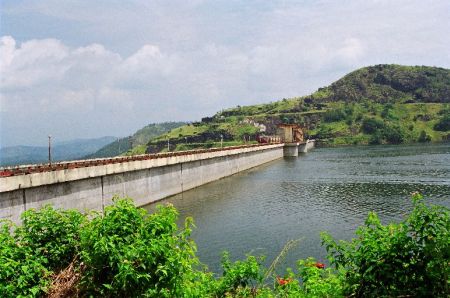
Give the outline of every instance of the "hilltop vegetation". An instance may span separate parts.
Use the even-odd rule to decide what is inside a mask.
[[[278,123],[297,123],[305,128],[307,137],[319,139],[322,145],[375,144],[387,143],[391,144],[421,142],[442,142],[450,139],[450,70],[436,67],[388,65],[378,65],[359,69],[345,76],[327,87],[320,88],[312,94],[307,96],[280,100],[272,103],[231,108],[221,111],[210,117],[205,117],[199,122],[179,127],[148,142],[146,152],[157,152],[167,150],[167,141],[169,140],[171,150],[182,150],[201,147],[219,146],[222,138],[228,145],[254,141],[258,135],[271,135],[276,134]],[[142,147],[140,153],[145,153]]]
[[[365,100],[369,100],[376,103],[411,103],[415,102],[428,103],[450,103],[450,70],[442,68],[422,66],[380,65],[370,67],[366,67],[352,72],[330,85],[329,87],[321,88],[309,98],[316,100],[327,101],[360,102]]]

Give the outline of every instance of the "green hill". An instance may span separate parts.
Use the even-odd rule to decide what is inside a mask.
[[[95,152],[86,156],[86,158],[94,158],[111,157],[121,155],[129,152],[129,154],[134,154],[145,153],[146,143],[153,138],[185,124],[185,122],[165,122],[163,123],[158,123],[150,124],[137,131],[131,136],[117,139],[104,146]]]
[[[316,99],[323,101],[333,101],[360,102],[364,100],[380,103],[450,103],[450,70],[436,67],[418,66],[380,65],[360,69],[350,73],[332,84],[329,87],[321,88],[310,97]]]
[[[308,137],[319,139],[321,144],[326,145],[397,143],[426,142],[430,141],[438,142],[450,139],[450,70],[442,68],[421,66],[377,65],[359,69],[350,73],[329,86],[320,88],[311,95],[296,98],[284,99],[272,103],[231,108],[221,111],[210,117],[206,117],[199,122],[179,127],[151,140],[147,145],[147,152],[157,152],[167,150],[167,140],[169,140],[170,150],[180,150],[218,146],[222,137],[226,145],[242,143],[246,140],[254,141],[259,134],[275,134],[277,125],[281,123],[298,123],[304,127]]]

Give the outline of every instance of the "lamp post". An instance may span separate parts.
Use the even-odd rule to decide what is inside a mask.
[[[51,135],[48,135],[48,156],[49,166],[51,166]]]

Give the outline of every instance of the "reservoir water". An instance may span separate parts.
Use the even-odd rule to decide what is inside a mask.
[[[181,222],[187,216],[193,217],[196,225],[192,235],[197,245],[199,259],[215,272],[220,273],[220,260],[222,251],[229,251],[233,259],[243,259],[246,253],[266,256],[266,263],[270,264],[279,253],[289,239],[301,239],[298,245],[289,252],[279,269],[286,267],[294,267],[297,259],[311,256],[325,262],[326,250],[321,246],[320,231],[327,231],[337,239],[351,239],[357,226],[363,224],[368,212],[375,211],[385,223],[401,220],[411,209],[410,194],[415,191],[423,192],[427,202],[450,207],[450,144],[445,144],[319,148],[297,158],[284,158],[197,188],[169,198],[158,203],[171,202],[181,213]],[[148,209],[152,210],[155,205],[149,205]]]

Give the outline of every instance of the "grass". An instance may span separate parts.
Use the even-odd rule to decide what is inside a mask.
[[[229,141],[225,142],[225,140],[223,143],[219,142],[196,143],[181,144],[177,144],[177,145],[174,151],[184,151],[198,149],[204,149],[217,148],[235,146],[254,144],[258,143],[255,141],[243,142],[245,141]],[[161,152],[167,152],[167,149],[165,149]]]
[[[178,128],[173,129],[167,133],[163,134],[153,140],[157,141],[160,140],[175,139],[199,134],[205,132],[209,127],[208,125],[204,124],[203,124],[199,126],[195,126],[192,124],[187,124],[189,125],[185,125]]]
[[[137,155],[145,154],[146,152],[147,146],[145,145],[139,145],[135,147],[134,147],[130,150],[129,150],[122,155],[124,155],[128,156]]]

